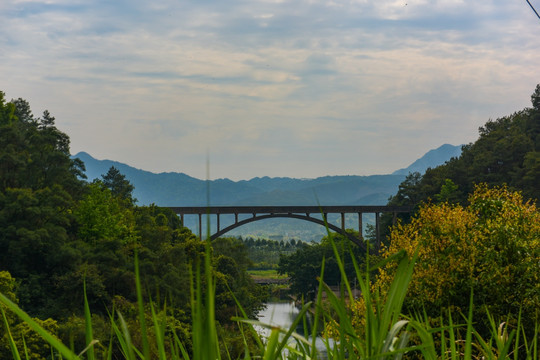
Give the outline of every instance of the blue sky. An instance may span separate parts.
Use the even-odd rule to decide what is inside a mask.
[[[256,176],[285,176],[310,178],[327,175],[359,175],[384,174],[405,167],[429,150],[448,142],[455,145],[475,141],[478,127],[488,121],[530,106],[530,96],[540,80],[540,22],[525,0],[367,0],[331,1],[305,0],[196,1],[162,0],[2,0],[0,4],[0,87],[8,99],[22,97],[29,101],[36,116],[47,108],[56,118],[57,126],[71,137],[72,154],[83,150],[100,159],[111,159],[154,172],[174,171],[205,179],[207,153],[210,165],[210,178],[249,179]],[[540,0],[530,1],[540,11]]]

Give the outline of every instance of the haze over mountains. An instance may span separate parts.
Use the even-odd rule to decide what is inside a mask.
[[[319,203],[323,205],[385,205],[390,196],[395,194],[399,185],[409,172],[417,171],[423,173],[427,168],[440,165],[461,153],[461,146],[445,145],[430,151],[407,167],[386,175],[357,176],[353,175],[341,176],[327,176],[311,179],[257,177],[250,180],[234,181],[227,179],[217,179],[209,182],[210,194],[210,205],[315,205]],[[183,173],[154,173],[138,169],[116,161],[96,159],[84,152],[74,155],[85,163],[88,182],[101,177],[113,165],[135,186],[134,195],[140,205],[155,204],[159,206],[207,206],[207,181],[194,178]]]

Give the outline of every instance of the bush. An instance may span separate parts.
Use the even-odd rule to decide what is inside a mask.
[[[489,188],[484,184],[476,186],[467,206],[440,204],[425,204],[410,224],[399,224],[391,231],[390,244],[382,253],[386,257],[404,248],[410,256],[418,249],[418,259],[405,304],[407,308],[419,310],[425,309],[430,317],[437,318],[449,310],[460,318],[459,314],[468,312],[470,293],[473,292],[475,301],[474,318],[485,318],[486,311],[497,319],[515,324],[521,310],[525,328],[534,329],[540,307],[540,213],[533,203],[524,201],[520,193],[508,191],[506,187]],[[390,264],[379,274],[375,286],[383,290],[387,289],[394,275],[395,267]],[[475,329],[482,334],[490,330],[480,323]]]

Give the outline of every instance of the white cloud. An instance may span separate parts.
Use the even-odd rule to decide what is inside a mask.
[[[540,80],[540,47],[534,30],[540,24],[526,4],[503,1],[442,0],[320,1],[181,2],[171,1],[148,2],[68,1],[9,1],[0,3],[0,64],[1,83],[8,96],[28,98],[36,114],[48,107],[57,118],[57,124],[70,135],[74,152],[83,150],[102,158],[111,158],[153,171],[182,171],[204,178],[204,159],[207,150],[216,154],[214,177],[246,178],[263,175],[309,177],[334,174],[388,172],[405,166],[430,149],[447,142],[456,144],[471,141],[476,137],[476,129],[488,119],[508,114],[529,104],[529,95]]]

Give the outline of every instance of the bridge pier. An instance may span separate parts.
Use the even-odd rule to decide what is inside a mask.
[[[376,238],[376,249],[379,249],[380,247],[381,242],[380,233],[380,227],[379,214],[381,213],[376,212],[375,215],[375,220]]]
[[[359,234],[360,240],[363,240],[363,221],[362,216],[363,218],[363,213],[358,212],[358,224]]]
[[[198,214],[199,231],[199,236],[202,241],[202,214]]]
[[[236,207],[170,207],[175,213],[179,215],[183,225],[185,215],[198,215],[198,225],[199,235],[201,239],[203,238],[202,229],[202,215],[207,215],[216,214],[217,218],[217,232],[211,235],[211,239],[214,239],[225,234],[232,229],[239,227],[250,222],[266,219],[279,217],[288,218],[294,218],[313,222],[323,226],[327,226],[331,230],[341,234],[347,237],[356,244],[365,249],[366,247],[363,236],[363,214],[375,214],[376,248],[380,248],[381,243],[380,224],[380,213],[393,213],[393,223],[397,218],[397,213],[402,212],[412,212],[412,207],[402,206],[251,206],[238,206]],[[358,214],[358,225],[359,237],[357,238],[346,231],[346,222],[345,218],[346,214]],[[229,214],[234,215],[234,224],[221,229],[220,214]],[[341,227],[328,223],[328,213],[340,214],[341,223]],[[244,220],[239,221],[239,214],[252,215]],[[311,214],[322,214],[322,220],[316,217],[311,216]]]

